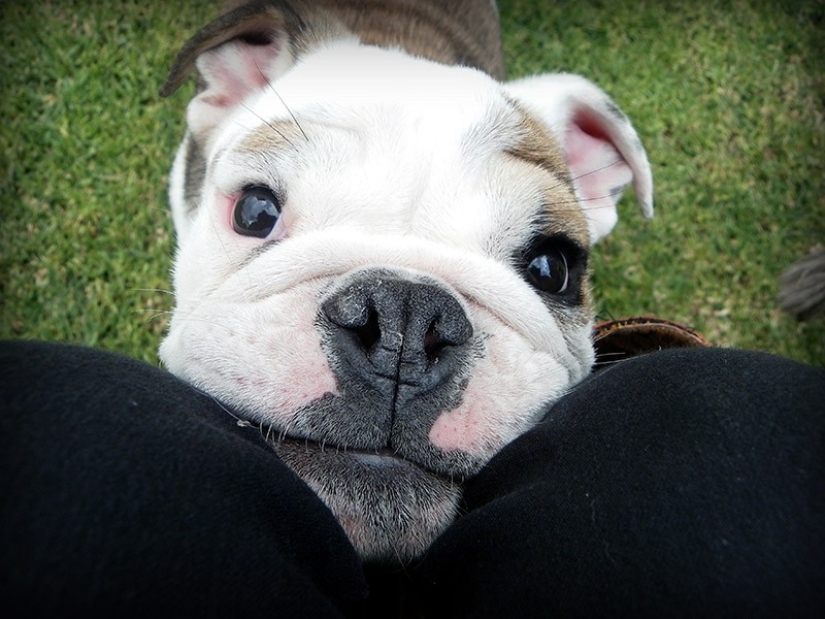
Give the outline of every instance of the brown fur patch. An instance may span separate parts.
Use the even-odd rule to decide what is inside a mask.
[[[237,148],[240,153],[249,153],[254,154],[264,152],[270,152],[294,148],[298,144],[307,141],[308,137],[296,121],[284,119],[280,120],[267,121],[255,131],[246,136]]]
[[[579,246],[583,252],[578,258],[579,293],[575,307],[555,306],[556,319],[571,333],[587,324],[590,319],[592,310],[592,297],[589,280],[590,270],[588,258],[590,243],[590,238],[586,219],[582,210],[582,205],[576,197],[573,184],[563,151],[555,138],[543,124],[532,116],[515,101],[511,101],[519,117],[517,122],[519,138],[515,145],[505,151],[508,156],[537,168],[543,173],[544,184],[543,188],[545,211],[542,215],[543,234],[550,236],[563,236]]]
[[[547,208],[545,233],[552,234],[563,233],[583,247],[589,247],[589,234],[586,220],[580,203],[576,197],[573,184],[563,152],[555,139],[540,121],[536,120],[517,103],[512,102],[519,116],[520,138],[517,144],[506,151],[508,155],[541,169],[549,175],[544,191]]]
[[[381,47],[400,47],[412,55],[451,65],[459,65],[477,68],[500,80],[505,74],[498,18],[488,0],[387,0],[321,0],[320,4],[338,16],[364,43]]]
[[[186,159],[184,183],[184,193],[183,198],[186,205],[187,211],[191,212],[197,208],[200,201],[202,188],[206,173],[206,161],[202,151],[196,140],[191,133],[187,133],[184,139],[186,151]]]

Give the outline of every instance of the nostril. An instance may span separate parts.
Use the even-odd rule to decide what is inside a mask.
[[[378,312],[372,307],[367,308],[368,313],[366,322],[363,325],[351,328],[352,332],[356,335],[361,346],[365,352],[369,352],[380,339],[381,335]]]
[[[445,343],[441,336],[437,333],[437,320],[432,320],[424,336],[423,344],[423,348],[429,362],[434,362],[438,360],[439,353],[443,348]]]

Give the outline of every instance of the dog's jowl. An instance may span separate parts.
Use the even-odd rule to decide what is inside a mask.
[[[187,130],[174,164],[170,193],[178,242],[174,273],[176,307],[160,355],[170,370],[263,427],[280,457],[319,494],[366,560],[409,560],[420,554],[454,518],[462,484],[506,444],[537,423],[546,408],[589,373],[594,358],[590,338],[592,315],[587,279],[589,247],[613,227],[621,191],[632,182],[644,215],[652,215],[652,180],[645,153],[628,119],[598,87],[578,75],[550,74],[504,83],[496,10],[489,0],[277,1],[241,4],[206,26],[182,47],[163,90],[169,95],[196,69],[199,87],[187,111]]]

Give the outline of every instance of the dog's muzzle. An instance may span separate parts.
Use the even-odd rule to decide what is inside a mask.
[[[323,297],[316,321],[324,351],[336,380],[337,393],[327,395],[297,416],[294,433],[322,443],[350,449],[373,451],[390,450],[399,456],[438,472],[455,472],[457,455],[442,452],[429,442],[428,433],[438,416],[458,406],[473,362],[476,345],[472,325],[460,301],[447,286],[429,277],[377,268],[367,268],[347,275]]]

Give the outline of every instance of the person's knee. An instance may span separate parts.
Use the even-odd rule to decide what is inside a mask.
[[[5,499],[0,537],[4,553],[0,566],[0,591],[29,608],[70,613],[93,609],[114,614],[126,610],[140,614],[179,613],[245,614],[248,609],[276,608],[273,604],[332,609],[332,600],[358,600],[365,592],[357,556],[334,517],[313,492],[280,461],[254,424],[239,425],[231,412],[168,373],[136,360],[90,348],[40,343],[13,342],[0,346],[0,397],[4,467],[0,493]]]
[[[466,487],[466,513],[432,548],[424,567],[430,593],[445,604],[457,604],[477,591],[495,591],[479,615],[492,616],[516,603],[565,612],[589,614],[635,612],[653,614],[677,607],[696,614],[779,612],[783,607],[804,613],[823,599],[814,583],[823,577],[821,558],[825,545],[821,516],[825,507],[825,470],[821,403],[825,397],[822,371],[770,355],[717,349],[658,352],[621,363],[594,376],[556,404],[542,423],[499,453]],[[544,575],[542,589],[524,585],[523,570]],[[487,566],[464,577],[457,560]]]

